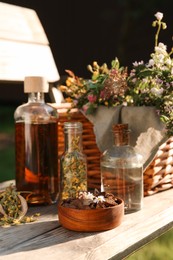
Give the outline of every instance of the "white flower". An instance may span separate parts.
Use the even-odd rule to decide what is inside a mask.
[[[163,43],[160,42],[158,45],[161,49],[166,50],[167,50],[167,46]]]
[[[165,63],[169,66],[173,65],[172,64],[172,61],[170,57],[167,59],[166,59]]]
[[[101,201],[105,201],[105,199],[103,195],[99,195],[101,196],[98,196],[98,200]]]
[[[151,88],[151,93],[155,95],[160,97],[161,96],[163,92],[163,88],[159,89],[155,88],[157,87],[152,87],[154,88]]]
[[[137,80],[137,78],[133,78],[132,81],[134,84]]]
[[[148,67],[150,67],[154,66],[155,63],[153,59],[150,59],[148,65]]]
[[[157,62],[163,63],[164,61],[165,56],[163,54],[159,54],[158,57],[159,61]]]
[[[155,15],[156,19],[160,21],[160,19],[161,21],[163,17],[163,13],[159,12],[158,11]]]
[[[124,106],[127,106],[127,101],[125,101],[121,104]]]
[[[138,62],[136,60],[133,64],[133,66],[137,67],[138,66]]]
[[[138,62],[136,61],[132,64],[136,67],[143,64],[145,63],[142,61]]]
[[[148,82],[148,78],[143,78],[142,81],[143,83],[147,83]]]
[[[167,51],[165,50],[167,50],[167,46],[162,43],[158,43],[160,44],[157,46],[155,46],[155,52],[159,54],[160,53],[164,55],[167,55]]]

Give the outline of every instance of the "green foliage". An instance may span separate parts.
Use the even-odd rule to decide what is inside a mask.
[[[0,181],[5,181],[10,180],[15,178],[15,157],[14,144],[11,140],[11,137],[15,136],[14,135],[14,116],[13,118],[15,108],[14,106],[6,105],[1,105],[0,108]],[[10,138],[10,142],[7,137],[7,140],[2,141],[3,135],[5,134],[9,135]]]
[[[10,146],[0,149],[0,182],[3,181],[1,182],[5,181],[15,179],[15,157],[14,146],[10,145]]]
[[[173,236],[173,230],[171,230],[169,231],[152,242],[145,246],[141,249],[132,255],[126,258],[128,260],[162,260],[164,259],[169,260],[173,260],[172,250]]]

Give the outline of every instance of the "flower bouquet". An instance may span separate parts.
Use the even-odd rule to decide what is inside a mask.
[[[72,102],[73,106],[83,110],[87,114],[91,114],[95,112],[97,108],[101,105],[109,107],[115,107],[119,105],[130,106],[152,106],[156,107],[159,116],[162,122],[166,125],[167,133],[169,136],[173,135],[173,60],[171,57],[173,50],[173,48],[168,54],[166,45],[162,43],[158,42],[159,34],[161,29],[166,29],[167,27],[166,23],[162,21],[163,17],[163,13],[157,12],[155,15],[156,19],[151,26],[158,28],[155,37],[155,44],[154,51],[146,64],[142,61],[133,63],[131,71],[129,73],[127,68],[121,67],[118,58],[115,58],[111,63],[111,68],[108,68],[107,64],[99,65],[95,60],[92,65],[86,66],[91,73],[91,79],[87,80],[76,76],[71,70],[66,70],[68,77],[66,81],[66,85],[59,86],[59,88],[65,95],[67,102]]]
[[[161,29],[166,29],[166,23],[162,21],[163,17],[163,13],[157,12],[152,26],[157,28],[155,36],[155,42],[154,51],[150,56],[148,62],[144,63],[144,61],[134,62],[131,70],[120,65],[118,58],[115,58],[111,63],[110,69],[107,64],[99,65],[95,60],[92,65],[86,66],[91,73],[91,78],[87,80],[77,76],[71,71],[67,69],[68,76],[65,84],[58,87],[64,94],[66,102],[71,102],[72,106],[78,108],[87,116],[95,116],[93,121],[97,119],[98,110],[102,107],[105,107],[109,109],[114,108],[115,110],[119,107],[126,108],[128,109],[138,107],[142,110],[146,108],[150,109],[150,107],[154,108],[154,113],[161,123],[161,129],[164,135],[166,134],[168,140],[159,147],[161,138],[155,148],[158,148],[158,152],[154,151],[150,160],[149,168],[145,168],[144,177],[145,195],[152,194],[160,190],[166,189],[173,186],[173,164],[172,166],[173,156],[168,151],[171,149],[173,140],[168,138],[173,136],[173,60],[171,57],[173,49],[169,52],[167,50],[167,46],[164,44],[159,42],[159,34]],[[137,121],[140,116],[137,111],[131,122],[134,125],[144,127],[148,127],[146,123],[149,114],[145,113],[144,117]],[[116,116],[123,122],[123,109],[121,109],[120,114]],[[102,114],[102,117],[106,118],[106,124],[108,120],[107,117],[108,114]],[[151,119],[149,123],[153,123],[153,119]],[[102,131],[102,127],[98,128]]]
[[[62,85],[59,88],[62,92],[66,94],[66,102],[72,102],[73,106],[83,110],[87,114],[93,114],[100,105],[103,105],[109,107],[114,107],[122,104],[125,98],[125,93],[127,89],[127,68],[120,67],[119,61],[116,57],[111,63],[111,68],[109,69],[106,63],[100,66],[95,60],[92,65],[87,66],[88,70],[92,73],[91,79],[86,80],[77,76],[70,70],[66,70],[69,76],[66,81],[66,86]]]
[[[173,52],[173,48],[168,54],[166,45],[158,41],[160,29],[167,29],[166,23],[162,22],[163,14],[159,12],[155,14],[156,20],[151,24],[155,27],[158,27],[155,37],[155,47],[150,59],[147,64],[142,61],[133,63],[133,67],[127,80],[128,87],[125,98],[128,105],[143,106],[155,106],[158,114],[162,122],[164,122],[166,126],[167,132],[169,136],[173,135],[173,60],[171,56]]]

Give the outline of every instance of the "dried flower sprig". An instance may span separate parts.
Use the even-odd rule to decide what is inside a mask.
[[[153,21],[152,26],[154,27],[158,26],[157,33],[156,31],[155,38],[155,46],[158,46],[158,42],[159,34],[162,27],[163,30],[167,28],[167,26],[165,22],[162,22],[163,17],[163,13],[159,12],[158,11],[155,15],[156,19],[157,20]]]
[[[63,85],[59,86],[59,90],[66,94],[66,100],[67,102],[71,102],[74,100],[72,99],[77,99],[79,98],[86,93],[87,90],[85,85],[85,81],[84,79],[77,76],[70,70],[65,70],[68,75],[66,82],[66,85]]]
[[[13,185],[11,185],[4,190],[6,191],[0,192],[0,226],[5,227],[7,227],[17,225],[24,223],[34,222],[39,215],[37,212],[36,214],[31,216],[31,217],[26,216],[26,215],[28,208],[26,200],[21,196],[19,192],[17,192]]]
[[[68,208],[83,209],[89,209],[106,208],[115,206],[119,204],[119,200],[114,195],[110,193],[100,192],[96,190],[94,193],[88,192],[79,192],[79,196],[78,194],[77,198],[72,198],[64,199],[61,204],[63,206]]]
[[[124,99],[124,94],[127,88],[127,84],[126,80],[127,76],[127,68],[121,67],[119,62],[117,58],[111,62],[111,68],[109,69],[106,63],[100,66],[95,60],[92,65],[88,65],[87,68],[91,73],[91,79],[87,80],[75,76],[73,72],[68,70],[66,71],[69,75],[66,82],[66,86],[63,85],[58,88],[67,95],[66,101],[69,101],[69,96],[74,107],[78,107],[78,108],[83,110],[87,114],[91,114],[96,110],[98,106],[103,105],[109,107],[116,106],[123,103]]]

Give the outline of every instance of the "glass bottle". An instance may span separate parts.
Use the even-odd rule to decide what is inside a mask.
[[[133,147],[129,145],[129,135],[128,124],[118,124],[113,126],[113,132],[114,142],[113,146],[104,152],[101,157],[101,190],[108,193],[112,193],[116,196],[124,200],[125,208],[125,213],[129,213],[137,211],[142,208],[143,198],[143,171],[142,156],[136,153]]]
[[[61,167],[60,168],[60,196],[59,201],[69,198],[77,198],[80,191],[87,191],[87,161],[86,156],[83,152],[82,136],[83,126],[81,122],[65,122],[64,125],[65,148],[65,150],[62,156],[61,155],[60,163]]]
[[[28,102],[16,108],[14,115],[15,123],[15,146],[16,168],[16,186],[18,191],[20,191],[30,205],[51,204],[57,202],[58,192],[58,136],[57,138],[58,130],[58,115],[57,110],[45,103],[44,97],[44,93],[48,92],[49,85],[45,78],[36,76],[34,77],[25,77],[24,86],[24,92],[28,94]]]

